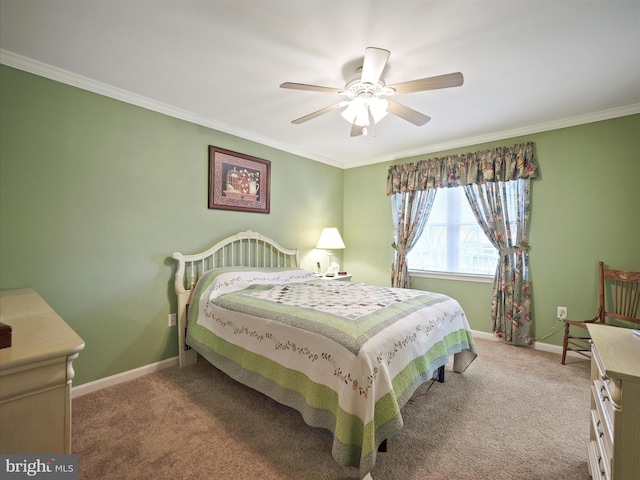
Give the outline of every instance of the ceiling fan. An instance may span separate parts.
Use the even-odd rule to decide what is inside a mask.
[[[365,51],[363,64],[352,77],[348,79],[344,89],[288,82],[282,83],[281,88],[304,90],[326,93],[333,93],[346,96],[348,99],[291,121],[295,124],[300,124],[329,112],[346,107],[341,113],[344,118],[352,124],[351,137],[367,134],[367,127],[378,122],[389,112],[417,126],[423,125],[429,121],[430,117],[399,103],[385,97],[400,94],[460,86],[463,84],[463,75],[459,72],[404,82],[386,86],[381,76],[390,55],[388,50],[368,46]]]

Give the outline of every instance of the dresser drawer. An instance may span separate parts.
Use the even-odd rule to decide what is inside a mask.
[[[588,460],[589,472],[593,480],[610,480],[604,467],[602,457],[599,452],[597,442],[594,440],[589,443],[588,450]]]
[[[25,365],[18,368],[7,370],[0,370],[0,380],[2,384],[0,391],[0,404],[18,399],[57,387],[64,387],[67,382],[67,357],[61,357]]]
[[[592,433],[591,438],[592,439],[590,448],[594,449],[596,464],[601,476],[608,479],[611,478],[611,474],[613,451],[610,434],[606,430],[606,424],[604,423],[600,414],[597,410],[591,410],[591,429]]]
[[[592,396],[600,418],[603,422],[610,439],[613,444],[614,416],[615,408],[605,382],[599,379],[594,379],[592,387]]]
[[[611,378],[606,374],[606,370],[599,353],[596,348],[592,348],[592,360],[595,364],[598,374],[596,378],[600,383],[598,391],[599,391],[601,396],[605,396],[608,398],[612,413],[613,411],[613,407],[620,408],[620,399],[621,393],[619,381]],[[610,417],[613,418],[613,412]]]

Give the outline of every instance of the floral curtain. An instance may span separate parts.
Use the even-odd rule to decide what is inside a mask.
[[[493,330],[495,335],[514,345],[529,345],[533,344],[531,301],[531,286],[528,268],[528,235],[530,178],[507,182],[491,182],[464,186],[466,195],[475,217],[490,241],[500,254],[493,285],[491,316]],[[509,203],[516,205],[517,216],[515,238],[511,230],[507,207]],[[506,187],[510,182],[516,182],[515,189]]]
[[[435,197],[436,189],[418,191],[413,190],[392,195],[392,212],[394,224],[394,242],[392,246],[395,250],[395,257],[393,262],[391,283],[392,287],[410,288],[410,281],[406,261],[406,256],[422,233],[427,222]]]
[[[501,254],[495,277],[491,316],[495,334],[509,342],[528,345],[532,343],[531,281],[528,266],[528,228],[530,179],[538,178],[538,166],[533,151],[533,142],[529,142],[482,151],[452,155],[423,160],[414,163],[391,165],[388,170],[387,194],[394,197],[407,192],[434,191],[438,188],[465,186],[467,197],[480,224]],[[506,210],[503,206],[506,202],[504,182],[524,180],[517,196],[516,202],[518,213],[516,239],[512,238],[508,222],[504,218]],[[413,244],[407,242],[400,256],[396,247],[396,256],[392,271],[395,276],[399,269],[406,275],[407,269],[405,256]],[[398,286],[408,285],[408,280],[404,280]],[[400,232],[400,224],[394,220],[396,228]]]
[[[497,148],[480,152],[453,155],[423,160],[413,163],[392,165],[388,167],[387,190],[387,196],[413,190],[426,190],[432,188],[454,187],[472,184],[479,184],[490,182],[516,180],[520,178],[538,178],[538,167],[533,152],[533,142]]]

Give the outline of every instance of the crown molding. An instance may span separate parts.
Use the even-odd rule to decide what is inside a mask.
[[[295,150],[288,146],[277,143],[249,132],[238,129],[204,116],[106,84],[14,53],[0,48],[0,64],[11,67],[65,84],[134,105],[172,117],[229,134],[264,145],[340,168],[345,168],[342,164],[331,159],[312,154],[303,150]]]
[[[640,103],[631,105],[563,119],[489,134],[480,136],[466,138],[428,146],[427,148],[416,149],[411,151],[406,151],[396,155],[378,160],[374,163],[380,163],[449,150],[507,139],[586,124],[640,113]],[[372,162],[359,164],[352,164],[345,168],[353,168],[372,164]]]
[[[137,106],[251,141],[343,169],[353,168],[458,148],[569,127],[640,113],[640,104],[636,104],[583,115],[480,136],[459,139],[414,150],[400,152],[392,156],[370,161],[346,165],[335,160],[285,145],[280,144],[246,131],[235,128],[207,117],[112,86],[14,53],[0,48],[0,63],[12,67],[62,83],[128,103]]]

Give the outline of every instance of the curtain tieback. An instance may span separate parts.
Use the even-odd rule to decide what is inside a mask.
[[[529,251],[529,247],[530,248],[528,244],[520,244],[515,246],[506,248],[501,250],[500,254],[504,256],[510,255],[516,253],[520,251],[525,253]]]
[[[398,245],[395,242],[391,244],[392,248],[394,248],[396,251],[398,255],[405,255],[406,251],[406,249]]]

